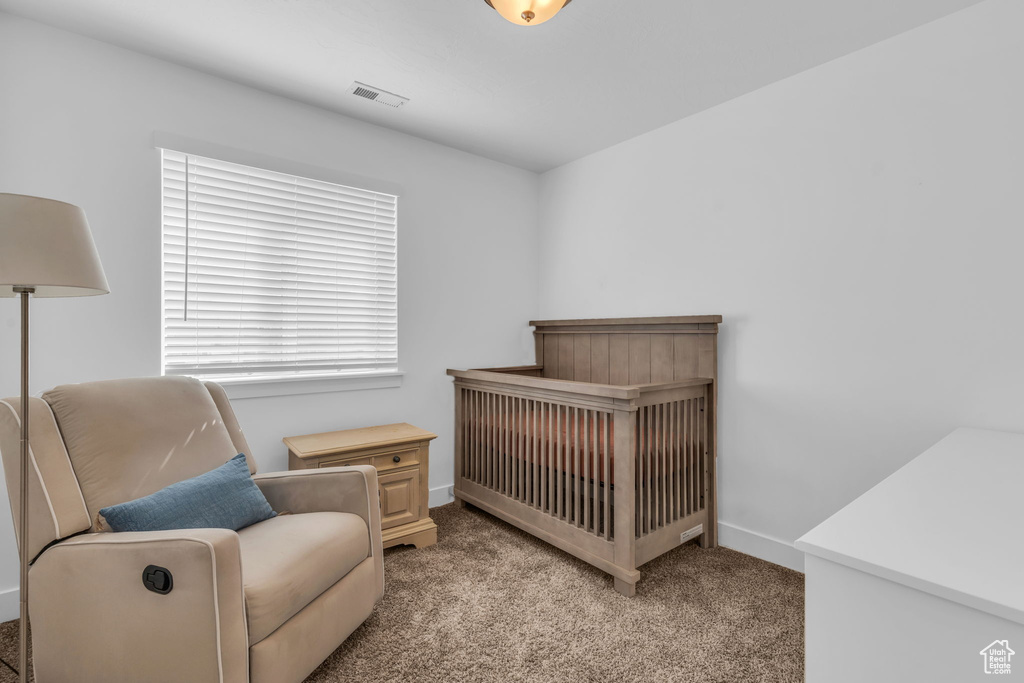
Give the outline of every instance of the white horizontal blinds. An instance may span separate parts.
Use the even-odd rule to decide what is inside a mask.
[[[398,197],[172,151],[163,149],[164,373],[195,375],[324,373],[396,368],[397,362],[396,219]]]

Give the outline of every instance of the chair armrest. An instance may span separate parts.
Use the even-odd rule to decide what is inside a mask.
[[[77,536],[49,548],[36,561],[30,571],[30,614],[37,680],[121,680],[152,681],[177,680],[243,683],[248,680],[248,639],[238,535],[227,529],[191,529],[178,531],[101,533]],[[170,592],[161,595],[144,587],[143,572],[151,564],[170,571],[173,583]]]
[[[287,511],[293,513],[324,512],[345,512],[359,515],[364,521],[369,529],[371,553],[376,560],[378,599],[383,595],[383,571],[381,518],[376,469],[368,464],[351,466],[275,472],[254,475],[253,479],[275,511]]]

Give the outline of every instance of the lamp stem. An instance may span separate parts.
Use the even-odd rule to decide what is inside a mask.
[[[21,401],[20,504],[19,532],[20,548],[20,584],[19,589],[20,611],[19,636],[19,683],[27,683],[29,663],[28,652],[28,611],[29,525],[28,503],[29,487],[29,300],[34,288],[28,287],[15,287],[14,291],[20,294],[21,300]]]

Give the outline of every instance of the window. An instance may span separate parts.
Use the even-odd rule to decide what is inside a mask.
[[[390,195],[162,149],[163,295],[163,374],[209,377],[287,378],[392,372],[397,370],[397,196]]]

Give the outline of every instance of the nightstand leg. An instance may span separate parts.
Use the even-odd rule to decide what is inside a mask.
[[[413,545],[418,549],[428,547],[437,543],[437,529],[435,528],[423,531],[408,537],[405,542],[408,544]]]

